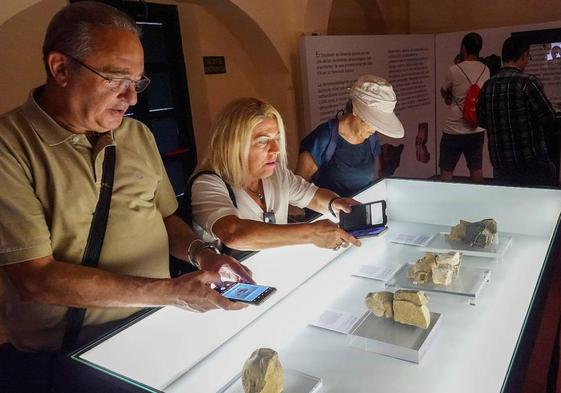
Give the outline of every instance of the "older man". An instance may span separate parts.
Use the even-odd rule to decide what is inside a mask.
[[[217,272],[226,266],[240,278],[251,280],[244,268],[233,259],[216,253],[195,237],[190,228],[174,214],[177,203],[151,133],[142,123],[123,117],[129,106],[137,103],[137,95],[147,87],[149,80],[144,76],[143,51],[135,23],[117,10],[99,3],[80,2],[69,5],[57,13],[49,25],[43,47],[44,63],[47,73],[47,84],[32,91],[25,104],[0,118],[0,275],[5,291],[0,314],[9,343],[0,346],[0,391],[5,391],[7,368],[18,369],[17,361],[23,357],[22,351],[38,352],[59,350],[63,338],[68,307],[87,308],[82,337],[97,326],[129,316],[141,307],[172,305],[203,312],[213,308],[238,309],[244,306],[229,301],[210,288],[210,283],[221,280]],[[101,254],[96,268],[81,265],[100,191],[106,156],[110,147],[116,154],[113,191]],[[170,279],[168,267],[169,254],[198,265],[202,271]],[[40,386],[28,391],[41,391]]]

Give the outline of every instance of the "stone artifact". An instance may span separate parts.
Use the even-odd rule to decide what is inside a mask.
[[[423,258],[417,260],[417,262],[410,268],[408,272],[408,276],[413,279],[413,281],[417,283],[422,284],[430,280],[432,273],[432,269],[437,266],[436,257],[433,253],[427,252]]]
[[[461,265],[462,253],[458,252],[451,252],[443,254],[434,254],[428,251],[424,256],[417,261],[408,271],[408,277],[412,279],[415,283],[420,284],[432,281],[433,283],[448,286],[456,279]]]
[[[497,229],[497,222],[493,219],[484,219],[484,220],[472,223],[461,219],[459,224],[451,228],[450,234],[448,236],[448,240],[460,240],[469,245],[470,247],[485,248],[489,247],[495,240]]]
[[[284,372],[276,351],[268,348],[259,348],[253,352],[249,359],[244,364],[242,372],[242,382],[245,393],[282,393],[284,386]]]
[[[393,318],[393,301],[394,295],[390,292],[376,292],[374,293],[370,293],[366,296],[365,301],[368,308],[373,314],[379,317]]]
[[[437,266],[432,268],[432,280],[434,284],[438,284],[446,286],[450,285],[456,279],[460,269],[462,257],[462,253],[458,252],[450,252],[446,254],[437,254],[436,257]]]
[[[399,290],[394,293],[388,292],[369,293],[366,297],[365,301],[370,311],[375,315],[379,317],[393,318],[395,322],[416,326],[426,330],[430,324],[430,313],[427,306],[428,298],[422,291],[404,290]]]
[[[416,326],[426,330],[430,324],[430,313],[426,304],[428,303],[428,299],[422,291],[411,291],[399,290],[394,295],[393,308],[394,316],[394,320],[401,323]]]

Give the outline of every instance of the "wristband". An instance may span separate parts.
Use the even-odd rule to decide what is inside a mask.
[[[332,208],[332,204],[335,200],[341,198],[338,196],[334,197],[328,202],[328,209],[332,215],[336,218],[338,218],[337,217],[333,209]]]
[[[200,239],[194,239],[188,246],[187,254],[189,263],[198,269],[200,269],[200,265],[196,259],[198,255],[202,250],[206,249],[210,249],[219,254],[221,253],[219,251],[213,243],[209,242],[205,242]]]

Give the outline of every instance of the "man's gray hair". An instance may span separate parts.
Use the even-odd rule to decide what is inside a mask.
[[[94,50],[93,37],[94,30],[100,28],[113,28],[133,32],[140,38],[140,30],[131,17],[113,7],[99,2],[91,1],[80,1],[66,6],[55,14],[48,26],[43,45],[43,59],[48,76],[50,73],[46,62],[48,54],[54,51],[60,51],[81,61]]]

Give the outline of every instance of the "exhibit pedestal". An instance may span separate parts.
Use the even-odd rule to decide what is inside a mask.
[[[353,347],[372,352],[416,363],[420,362],[422,358],[429,349],[441,326],[442,316],[438,313],[431,312],[430,315],[431,320],[428,328],[424,329],[414,326],[399,323],[390,318],[378,317],[370,312],[366,312],[348,336],[348,343]]]

